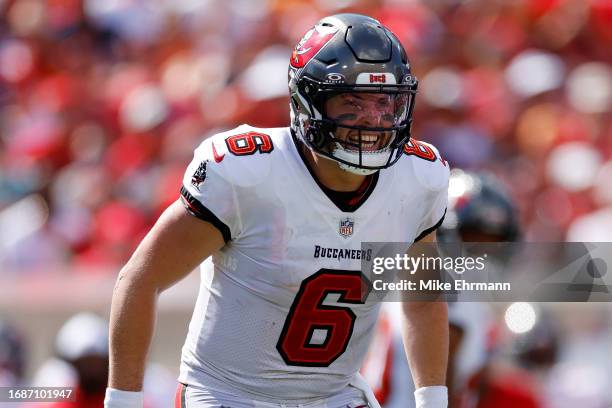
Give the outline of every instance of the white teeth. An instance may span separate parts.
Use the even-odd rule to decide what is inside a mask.
[[[370,135],[363,135],[361,139],[362,142],[369,143],[373,143],[377,142],[378,138],[378,136]],[[357,137],[352,137],[351,140],[352,142],[359,143],[359,138]]]

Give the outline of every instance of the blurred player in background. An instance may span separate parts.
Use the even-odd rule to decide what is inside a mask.
[[[505,403],[517,407],[533,407],[534,396],[528,391],[516,390],[520,383],[490,378],[490,372],[486,368],[493,352],[494,343],[492,334],[495,327],[492,312],[487,304],[478,302],[450,302],[449,307],[449,359],[447,379],[450,394],[449,401],[451,407],[477,407],[500,406]],[[460,170],[452,170],[449,184],[449,211],[438,233],[439,242],[512,242],[518,239],[520,231],[516,206],[503,188],[500,181],[489,175],[481,175]],[[378,327],[374,342],[362,370],[367,380],[374,385],[375,394],[385,408],[412,406],[410,395],[413,390],[413,381],[402,349],[397,304],[390,303],[385,305],[384,312]],[[528,357],[537,343],[526,336],[520,340],[521,355]]]
[[[460,408],[516,407],[527,408],[534,408],[542,406],[536,391],[528,381],[515,381],[521,375],[525,378],[530,377],[529,373],[516,367],[509,371],[500,372],[493,369],[493,358],[499,350],[497,335],[497,327],[488,304],[480,302],[467,302],[457,301],[449,305],[450,339],[452,360],[449,364],[449,385],[452,389],[453,406]],[[440,242],[514,242],[520,239],[520,229],[518,213],[515,202],[509,195],[501,181],[489,174],[477,174],[455,170],[451,176],[452,181],[449,185],[449,205],[452,209],[440,230]],[[503,259],[495,260],[492,256],[489,261],[489,267],[495,268],[495,263],[504,263]],[[523,342],[525,353],[529,348],[530,342]]]
[[[291,128],[260,129],[245,125],[207,139],[198,147],[185,175],[180,199],[168,208],[120,273],[112,303],[110,378],[105,407],[141,407],[144,364],[154,325],[156,301],[159,293],[188,274],[204,260],[201,289],[183,350],[176,407],[251,407],[255,405],[333,407],[379,406],[358,371],[370,341],[380,305],[368,299],[369,285],[360,271],[363,241],[432,241],[446,211],[449,167],[434,147],[409,138],[417,83],[398,38],[376,20],[362,15],[343,14],[325,18],[303,36],[290,58],[289,76]],[[447,305],[441,301],[404,304],[406,348],[416,385],[415,397],[419,408],[444,408],[448,404],[445,380],[448,339]]]

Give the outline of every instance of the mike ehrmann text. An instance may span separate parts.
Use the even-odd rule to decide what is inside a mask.
[[[387,291],[449,291],[453,290],[458,291],[511,291],[511,283],[507,282],[470,282],[463,280],[458,280],[451,282],[445,282],[438,280],[425,280],[413,281],[404,279],[397,282],[385,282],[381,280],[373,280],[373,286],[374,290]]]

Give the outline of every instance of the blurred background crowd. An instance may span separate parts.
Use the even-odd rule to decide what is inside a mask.
[[[0,0],[0,279],[0,293],[7,299],[16,292],[6,281],[16,285],[26,277],[63,277],[65,282],[99,277],[112,278],[163,209],[177,198],[184,169],[202,138],[244,123],[262,127],[288,126],[287,67],[291,49],[321,16],[344,11],[369,14],[388,26],[404,44],[420,82],[413,136],[436,145],[452,167],[490,171],[496,175],[518,204],[523,238],[529,241],[612,241],[612,1],[608,0],[207,0]],[[609,312],[596,312],[591,327],[608,332]],[[61,294],[60,303],[81,295],[80,307],[87,307],[87,297],[77,288]],[[0,299],[0,317],[11,314],[10,305]],[[40,285],[34,298],[53,291]],[[98,290],[108,302],[111,291]],[[180,310],[186,322],[191,310]],[[35,299],[22,299],[25,305],[35,304]]]
[[[607,0],[496,0],[492,1],[290,0],[172,0],[2,0],[0,4],[0,267],[4,271],[46,271],[69,264],[78,269],[114,271],[106,267],[122,263],[162,210],[177,197],[181,176],[194,148],[207,135],[245,123],[263,127],[288,125],[287,66],[291,49],[311,25],[324,15],[347,10],[371,14],[393,30],[405,45],[420,83],[414,137],[436,144],[452,165],[470,169],[489,168],[504,180],[519,203],[526,239],[544,241],[606,241],[612,238],[612,3]]]

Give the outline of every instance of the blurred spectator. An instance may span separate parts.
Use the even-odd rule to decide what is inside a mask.
[[[25,370],[25,361],[26,357],[25,342],[23,337],[13,325],[7,321],[0,320],[0,387],[7,387],[23,385]]]
[[[61,328],[57,335],[55,347],[57,355],[61,360],[47,362],[42,368],[46,372],[39,372],[37,386],[51,386],[40,382],[51,379],[53,386],[67,386],[74,387],[75,402],[63,401],[42,404],[37,403],[32,406],[50,408],[77,407],[98,407],[103,405],[108,376],[108,325],[105,320],[91,313],[79,313],[68,320]],[[66,382],[62,385],[57,383],[57,377]],[[61,363],[62,359],[66,363]]]
[[[31,405],[26,405],[25,408],[102,407],[108,380],[108,360],[109,354],[108,321],[92,313],[83,312],[73,316],[63,324],[56,337],[55,346],[56,357],[50,358],[40,367],[35,375],[31,385],[41,387],[74,387],[76,402],[57,402],[44,404],[38,403]],[[147,367],[144,380],[145,400],[145,408],[156,408],[167,407],[172,403],[177,385],[176,378],[170,374],[166,369],[155,363]],[[2,332],[0,328],[0,357],[2,348]]]

